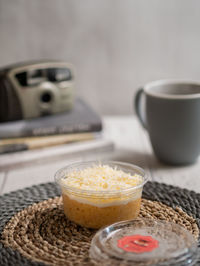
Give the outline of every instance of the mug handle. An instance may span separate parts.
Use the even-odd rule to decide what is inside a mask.
[[[146,123],[142,117],[141,112],[141,98],[144,94],[144,90],[143,88],[139,88],[136,93],[134,98],[134,102],[135,110],[137,117],[138,117],[140,122],[145,129],[147,129]]]

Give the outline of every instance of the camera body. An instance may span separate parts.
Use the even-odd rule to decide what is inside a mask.
[[[70,110],[73,106],[74,98],[74,76],[73,67],[68,63],[57,61],[38,61],[36,62],[28,62],[12,65],[8,67],[0,69],[0,122],[13,121],[17,120],[34,118],[58,113]]]

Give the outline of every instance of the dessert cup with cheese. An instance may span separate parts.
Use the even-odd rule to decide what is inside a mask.
[[[137,217],[140,210],[142,190],[144,185],[147,181],[147,177],[143,169],[131,164],[119,162],[101,162],[91,161],[89,162],[75,163],[63,168],[57,172],[55,176],[56,182],[60,185],[62,192],[64,212],[68,219],[82,226],[90,228],[99,228],[119,221],[132,219]]]

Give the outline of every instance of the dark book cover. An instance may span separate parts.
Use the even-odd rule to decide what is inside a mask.
[[[85,102],[81,99],[76,99],[72,110],[63,113],[57,114],[50,116],[41,117],[27,120],[21,120],[17,121],[0,123],[0,139],[9,138],[13,138],[33,136],[40,136],[60,134],[72,133],[91,132],[97,132],[102,130],[102,124],[100,116]]]

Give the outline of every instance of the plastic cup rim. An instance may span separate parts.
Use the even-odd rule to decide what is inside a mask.
[[[91,160],[91,161],[80,162],[76,162],[68,165],[58,170],[55,174],[54,179],[55,177],[55,182],[60,185],[61,188],[63,188],[67,189],[67,191],[77,194],[82,195],[89,195],[99,197],[105,196],[107,197],[112,196],[116,196],[120,194],[125,194],[123,195],[131,194],[138,189],[142,188],[148,180],[148,176],[144,170],[140,167],[136,165],[129,163],[122,162],[118,161],[109,161],[103,160],[99,161],[95,160]],[[102,166],[104,164],[111,165],[111,164],[120,166],[125,167],[132,167],[134,171],[135,170],[139,172],[143,179],[143,181],[139,184],[133,187],[128,188],[119,190],[98,190],[100,191],[92,190],[88,190],[76,188],[61,183],[61,179],[64,177],[60,174],[65,170],[66,170],[71,167],[71,168],[76,166],[83,165],[91,165],[100,164],[101,162]]]

